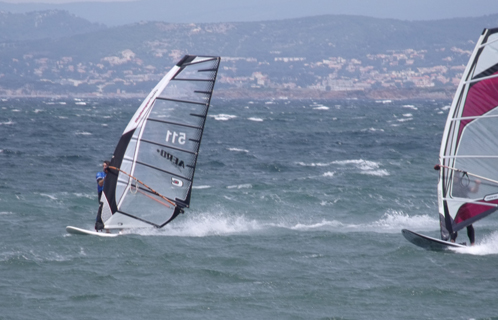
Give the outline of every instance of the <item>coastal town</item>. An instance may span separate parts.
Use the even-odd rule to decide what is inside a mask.
[[[279,52],[271,52],[273,59],[260,59],[253,57],[222,57],[222,63],[218,76],[218,85],[221,89],[234,90],[266,90],[270,89],[281,90],[302,90],[322,92],[346,92],[388,89],[450,87],[456,87],[465,68],[464,64],[453,64],[455,54],[468,60],[470,51],[453,47],[448,50],[450,54],[441,60],[440,64],[429,66],[425,59],[427,51],[410,49],[399,51],[392,51],[381,54],[369,54],[364,59],[337,57],[331,57],[317,61],[304,57],[282,57]],[[47,94],[51,90],[56,90],[62,93],[92,96],[141,94],[146,91],[163,76],[166,70],[160,69],[153,65],[144,63],[143,59],[128,48],[118,55],[104,57],[97,63],[85,63],[68,56],[57,60],[27,54],[10,62],[11,74],[23,77],[29,76],[37,80],[14,88],[0,87],[0,95],[5,96],[28,95],[34,96]],[[168,52],[158,50],[151,53],[156,57],[166,57],[173,62],[185,54],[179,50],[172,50]],[[0,79],[7,74],[1,73]]]

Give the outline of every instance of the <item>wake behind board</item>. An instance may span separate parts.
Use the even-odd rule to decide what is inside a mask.
[[[446,250],[450,248],[464,248],[467,246],[431,237],[424,235],[405,229],[403,229],[402,232],[403,236],[410,242],[418,246],[428,250],[437,251],[441,251]]]
[[[67,232],[71,234],[88,235],[93,235],[103,237],[115,237],[119,235],[120,234],[115,233],[97,232],[85,229],[83,229],[71,226],[67,226],[66,229]]]

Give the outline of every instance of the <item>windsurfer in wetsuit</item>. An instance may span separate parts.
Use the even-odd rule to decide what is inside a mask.
[[[463,183],[462,178],[467,174],[463,172],[461,176],[457,173],[455,173],[454,183],[453,186],[452,195],[457,197],[468,198],[470,193],[474,193],[478,192],[481,181],[479,180],[475,180],[475,184],[472,188],[467,184]],[[475,241],[475,231],[472,224],[467,227],[467,234],[470,241],[471,245],[474,245]],[[457,231],[451,234],[451,242],[455,242],[458,235]]]
[[[98,198],[99,206],[98,213],[96,218],[95,229],[97,231],[102,230],[104,227],[103,221],[102,221],[101,217],[103,202],[100,201],[103,190],[105,177],[108,171],[108,167],[110,163],[109,161],[104,161],[103,166],[103,171],[96,174],[96,178],[98,190]]]

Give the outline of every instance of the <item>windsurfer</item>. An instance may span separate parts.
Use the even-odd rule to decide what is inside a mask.
[[[476,179],[473,187],[469,186],[470,182],[465,184],[462,179],[466,176],[468,179],[468,175],[465,173],[459,174],[455,173],[454,177],[454,181],[452,195],[458,197],[466,198],[469,197],[469,193],[474,193],[478,192],[481,181]],[[467,227],[467,234],[471,245],[474,245],[475,241],[475,231],[472,224]],[[458,235],[457,231],[451,234],[451,242],[455,242]]]
[[[96,219],[95,228],[96,231],[102,230],[104,227],[101,217],[103,202],[100,201],[104,186],[104,182],[108,169],[110,162],[106,160],[106,161],[103,162],[103,171],[96,174],[96,178],[98,190],[98,197],[99,207]]]

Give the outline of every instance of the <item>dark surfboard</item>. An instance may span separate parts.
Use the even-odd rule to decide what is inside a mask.
[[[434,238],[424,235],[405,229],[403,229],[402,232],[403,236],[410,242],[414,244],[427,250],[436,251],[442,251],[447,250],[450,248],[464,248],[467,246],[459,244]]]

